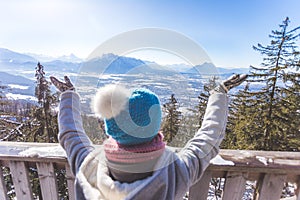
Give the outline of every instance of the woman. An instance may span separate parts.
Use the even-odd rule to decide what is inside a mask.
[[[220,143],[224,137],[227,120],[228,100],[227,91],[240,84],[246,79],[248,75],[234,75],[212,90],[208,102],[202,126],[193,137],[178,154],[168,150],[163,141],[163,135],[158,132],[161,119],[161,112],[157,95],[148,90],[142,89],[129,90],[115,86],[104,87],[97,92],[94,104],[94,111],[104,118],[106,131],[109,138],[100,149],[95,148],[84,132],[80,115],[80,98],[68,77],[62,82],[53,77],[50,77],[53,84],[62,92],[58,118],[59,126],[59,139],[61,146],[65,149],[72,171],[76,177],[76,199],[144,199],[181,199],[193,184],[198,181],[209,164],[210,160],[218,154]]]

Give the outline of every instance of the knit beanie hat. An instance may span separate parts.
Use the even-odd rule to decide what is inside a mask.
[[[161,109],[158,97],[152,92],[146,89],[138,89],[130,90],[118,85],[107,85],[97,91],[93,104],[94,112],[104,118],[105,128],[106,134],[110,136],[117,141],[117,143],[124,145],[133,145],[145,143],[150,141],[157,135],[160,128],[161,120]]]

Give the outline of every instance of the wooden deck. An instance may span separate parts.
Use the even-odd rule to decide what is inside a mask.
[[[189,199],[196,200],[206,200],[208,195],[209,187],[212,178],[224,178],[225,183],[222,195],[222,199],[227,200],[241,200],[246,187],[246,181],[255,181],[257,188],[256,200],[276,200],[280,199],[283,187],[285,182],[295,183],[296,186],[300,184],[300,152],[277,152],[255,151],[221,150],[218,159],[214,160],[208,168],[200,181],[189,189]],[[9,169],[13,183],[14,192],[18,200],[29,200],[34,199],[32,189],[32,181],[28,172],[30,168],[37,169],[38,178],[43,199],[59,200],[59,194],[56,174],[55,170],[61,169],[65,170],[65,177],[67,185],[67,195],[70,200],[74,199],[74,178],[70,171],[64,152],[58,144],[32,143],[0,142],[0,161],[1,167]],[[8,199],[7,190],[4,177],[3,170],[0,170],[0,199],[4,200]],[[299,188],[296,188],[296,195],[293,199],[300,200],[300,195]]]

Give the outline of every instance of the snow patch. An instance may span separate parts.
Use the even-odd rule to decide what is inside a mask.
[[[235,165],[234,162],[227,160],[223,159],[220,155],[218,155],[210,161],[211,164],[218,165],[228,165],[233,166]]]
[[[29,86],[25,86],[16,84],[8,84],[9,87],[12,88],[20,89],[25,90],[29,88]]]
[[[60,156],[66,157],[66,154],[62,147],[58,146],[54,146],[56,147],[33,147],[20,152],[19,155],[26,157],[50,157],[55,155],[55,156],[59,155]]]
[[[22,99],[26,100],[37,101],[36,97],[35,97],[28,95],[16,94],[10,93],[8,93],[7,92],[6,97],[10,99],[16,99],[14,100],[18,99]]]
[[[256,156],[256,159],[265,165],[268,165],[268,159],[262,156]],[[271,160],[272,160],[272,159],[271,158]]]

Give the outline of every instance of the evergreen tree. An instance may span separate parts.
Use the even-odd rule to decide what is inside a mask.
[[[35,90],[35,95],[37,99],[40,106],[35,108],[33,111],[34,120],[39,124],[39,128],[35,132],[34,139],[36,142],[39,135],[43,142],[57,142],[58,127],[57,120],[57,114],[53,111],[53,107],[57,105],[58,97],[57,93],[55,94],[51,94],[50,86],[51,84],[45,77],[44,66],[38,63],[36,68],[36,72],[35,76],[37,80],[37,84]]]
[[[170,142],[171,142],[176,135],[180,127],[181,116],[181,112],[177,109],[179,109],[179,106],[174,94],[172,94],[168,102],[163,105],[163,110],[166,114],[166,116],[164,118],[162,125],[162,133],[163,131],[165,141]]]
[[[284,141],[281,141],[283,148],[288,151],[300,151],[300,102],[300,73],[294,73],[288,75],[288,77],[289,81],[284,85],[286,86],[281,93],[282,98],[279,105],[283,108],[283,111],[282,120],[287,123],[283,125],[286,125],[278,128],[285,133],[283,140]]]
[[[4,114],[6,112],[5,109],[6,111],[5,107],[8,107],[6,106],[10,103],[9,102],[5,95],[5,91],[7,88],[7,86],[1,84],[1,81],[0,84],[0,114]]]
[[[2,85],[1,86],[1,81],[0,84],[0,102],[2,106],[2,101],[4,97],[4,90],[6,87]]]
[[[231,97],[232,100],[229,106],[228,122],[227,122],[225,139],[223,141],[220,148],[239,149],[253,149],[262,148],[263,139],[263,135],[258,131],[256,135],[251,132],[254,128],[249,129],[248,127],[254,127],[258,130],[261,125],[260,122],[260,116],[262,115],[263,109],[261,109],[262,102],[259,101],[250,95],[249,94],[249,83],[244,88],[244,89],[239,91]]]
[[[300,35],[296,33],[299,27],[288,31],[289,20],[287,17],[280,26],[280,30],[272,31],[270,44],[266,46],[259,44],[253,48],[264,56],[263,61],[260,67],[255,67],[251,66],[250,75],[250,87],[239,94],[238,99],[234,100],[235,105],[233,105],[235,111],[233,118],[236,122],[232,122],[233,126],[229,125],[228,134],[236,135],[236,141],[233,140],[233,144],[239,148],[265,150],[298,150],[298,147],[295,147],[299,140],[299,120],[294,120],[299,114],[299,94],[296,89],[299,88],[299,52],[298,48],[294,43]],[[257,86],[257,83],[264,86],[258,89],[251,90],[251,86]],[[290,138],[297,140],[293,142]]]

